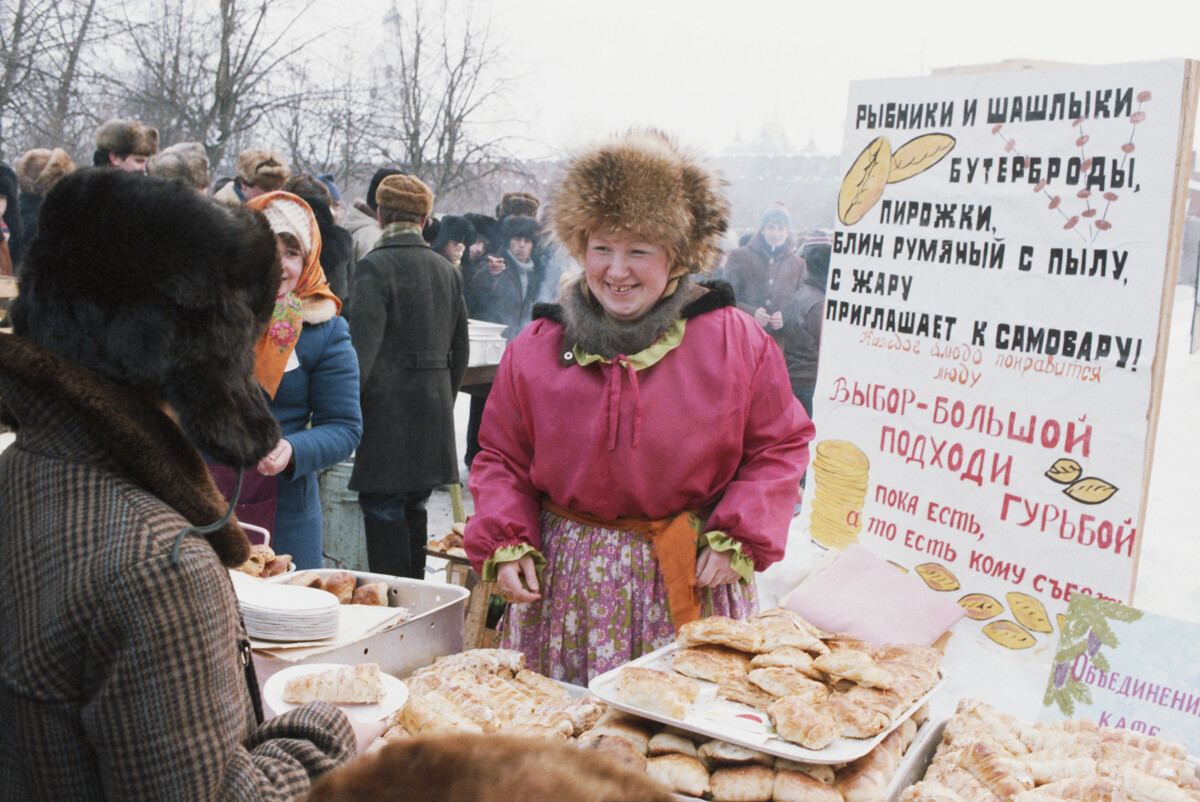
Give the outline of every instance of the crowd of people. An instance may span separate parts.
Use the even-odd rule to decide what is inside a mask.
[[[0,776],[35,795],[93,785],[148,798],[180,781],[217,792],[308,780],[346,758],[353,742],[344,715],[318,703],[263,724],[236,605],[220,572],[246,558],[250,542],[234,520],[259,526],[301,569],[322,567],[318,471],[355,456],[349,488],[359,494],[370,572],[423,579],[432,490],[461,480],[454,408],[460,390],[471,394],[465,461],[475,505],[463,541],[473,566],[510,604],[502,628],[505,645],[525,652],[531,669],[576,684],[668,643],[682,624],[712,614],[746,617],[756,607],[754,574],[782,558],[814,432],[811,409],[830,245],[822,231],[794,234],[786,206],[771,204],[754,234],[734,245],[721,181],[703,159],[656,130],[638,131],[591,145],[571,158],[549,204],[528,192],[504,193],[493,213],[434,214],[435,195],[423,181],[395,166],[377,169],[363,199],[346,203],[332,175],[297,174],[269,147],[239,152],[234,177],[213,181],[204,146],[186,141],[160,150],[156,130],[133,120],[110,120],[98,129],[92,166],[79,170],[63,149],[33,149],[0,170],[0,201],[5,223],[0,270],[17,275],[19,291],[0,350],[2,409],[19,440],[0,461],[9,507],[0,529],[0,565],[21,566],[33,552],[77,557],[53,569],[61,584],[98,593],[120,584],[120,603],[98,605],[94,621],[47,600],[0,611],[5,628],[52,620],[57,640],[4,649],[3,711],[39,719],[47,698],[62,698],[42,738],[16,747],[2,734]],[[462,387],[470,355],[468,318],[500,324],[507,344],[493,383]],[[179,766],[145,761],[181,750],[172,722],[186,721],[202,756]],[[65,742],[79,747],[57,781],[42,766]],[[186,701],[192,665],[208,665],[199,701]],[[166,678],[139,689],[124,669],[135,664]],[[65,655],[87,676],[54,674]],[[180,618],[203,637],[181,637]]]

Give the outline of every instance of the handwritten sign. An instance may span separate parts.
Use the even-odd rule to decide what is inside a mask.
[[[1102,725],[1133,730],[1185,745],[1192,755],[1200,751],[1200,625],[1168,618],[1080,594],[1073,597],[1064,621],[1057,654],[1047,685],[1041,720],[1048,721],[1066,718],[1090,718]]]
[[[981,634],[1007,649],[1053,648],[1060,616],[1073,593],[1128,602],[1135,573],[1148,428],[1170,243],[1185,61],[863,82],[852,84],[815,400],[817,443],[806,490],[807,532],[817,543],[836,549],[857,542],[921,577],[929,587],[955,597]]]

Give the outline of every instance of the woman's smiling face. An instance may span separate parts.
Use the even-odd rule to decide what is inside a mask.
[[[669,279],[668,256],[666,249],[631,234],[609,232],[589,234],[584,267],[588,288],[611,318],[625,322],[633,322],[645,315],[661,298]]]

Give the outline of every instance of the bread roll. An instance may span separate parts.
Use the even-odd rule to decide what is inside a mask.
[[[347,571],[337,571],[324,577],[322,583],[322,589],[335,595],[341,604],[347,604],[351,603],[354,591],[357,585],[357,581],[353,574]]]
[[[379,581],[364,584],[354,589],[352,594],[351,603],[356,604],[379,606],[388,606],[388,593],[389,587],[386,582]]]
[[[773,788],[773,802],[843,802],[842,795],[832,787],[816,780],[804,773],[784,770],[776,772]],[[883,799],[882,794],[879,799]]]
[[[292,563],[291,555],[285,554],[277,554],[265,563],[262,570],[261,577],[266,578],[276,576],[287,572]]]
[[[320,576],[315,570],[306,570],[297,572],[288,581],[286,584],[319,589],[323,589],[323,584]]]
[[[715,802],[770,802],[774,792],[775,772],[769,768],[757,765],[718,769],[710,776],[710,786],[712,797]]]
[[[768,707],[768,713],[778,734],[784,739],[808,749],[819,750],[828,746],[842,735],[842,726],[829,717],[821,713],[801,697],[783,697]]]
[[[679,793],[699,798],[710,791],[709,772],[696,757],[682,754],[666,754],[660,756],[652,757],[647,761],[646,770],[650,777]]]
[[[616,683],[616,697],[624,703],[674,719],[682,720],[686,715],[688,708],[700,693],[700,686],[692,680],[677,674],[627,665],[618,672]]]

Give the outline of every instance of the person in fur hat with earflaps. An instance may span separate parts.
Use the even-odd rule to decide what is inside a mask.
[[[0,719],[13,725],[0,728],[0,799],[300,799],[318,776],[354,754],[354,734],[344,712],[324,703],[309,704],[264,722],[250,650],[228,571],[247,560],[250,543],[206,471],[199,449],[231,465],[252,469],[277,443],[281,434],[254,373],[254,344],[271,316],[282,274],[274,236],[261,213],[216,205],[180,182],[91,168],[61,179],[43,201],[39,231],[28,251],[11,311],[14,334],[0,334],[0,401],[5,422],[17,429],[16,442],[0,455],[5,514],[0,515],[0,572],[9,577],[36,577],[26,592],[7,594],[0,605]]]
[[[110,119],[100,126],[96,133],[96,147],[93,157],[93,165],[99,167],[109,167],[123,171],[145,174],[148,159],[158,152],[158,132],[156,128],[144,125],[133,119]]]
[[[469,485],[476,505],[463,541],[473,567],[511,602],[502,625],[504,646],[524,651],[529,668],[577,685],[672,641],[679,626],[709,614],[745,618],[757,607],[753,575],[781,558],[814,427],[792,394],[782,353],[754,319],[737,309],[727,284],[696,284],[691,277],[713,267],[729,213],[721,182],[700,160],[657,131],[637,131],[588,147],[572,159],[548,204],[547,220],[556,240],[585,269],[564,288],[557,304],[539,306],[534,319],[506,348],[484,415]]]

